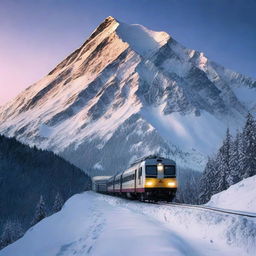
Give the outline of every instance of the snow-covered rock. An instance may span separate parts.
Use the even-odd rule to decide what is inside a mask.
[[[153,255],[198,256],[202,255],[213,256],[219,255],[224,256],[251,256],[255,255],[256,245],[256,221],[253,219],[196,209],[187,208],[176,206],[147,204],[89,192],[74,196],[66,202],[61,211],[46,218],[28,230],[22,238],[0,251],[0,256],[69,256],[73,255],[80,256],[84,255],[101,256]]]
[[[206,205],[216,207],[223,208],[240,211],[252,212],[256,213],[256,175],[251,177],[250,177],[243,180],[238,183],[231,186],[226,190],[212,196],[211,199]]]
[[[233,129],[239,128],[248,110],[255,109],[256,105],[251,96],[256,92],[256,81],[226,69],[210,60],[201,52],[185,48],[166,33],[152,31],[140,25],[128,25],[118,21],[112,17],[108,17],[92,34],[81,47],[70,55],[45,77],[25,90],[13,100],[0,108],[0,132],[8,136],[14,136],[23,142],[56,152],[91,174],[112,174],[119,170],[127,167],[134,158],[156,153],[173,158],[178,164],[198,170],[202,170],[207,155],[217,148],[228,124]]]

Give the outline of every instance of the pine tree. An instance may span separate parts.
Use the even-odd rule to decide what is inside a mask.
[[[230,148],[230,172],[227,178],[228,185],[230,186],[240,181],[241,172],[239,166],[239,145],[240,135],[238,131],[236,137],[231,143]]]
[[[226,136],[221,147],[219,149],[215,158],[209,159],[207,163],[206,167],[201,179],[200,186],[200,202],[202,203],[208,201],[212,195],[222,191],[226,189],[230,186],[238,182],[243,179],[251,176],[256,175],[256,122],[251,114],[248,114],[246,123],[242,133],[237,133],[236,137],[233,141],[228,129],[226,135]]]
[[[218,180],[216,177],[220,177],[220,170],[217,159],[217,156],[213,156],[215,157],[211,158],[209,163],[210,167],[209,166],[210,173],[208,175],[208,181],[210,185],[209,187],[210,191],[208,196],[208,200],[210,200],[211,196],[218,192],[217,188]]]
[[[217,176],[216,174],[216,182],[217,180],[216,189],[216,193],[220,192],[228,188],[228,178],[230,174],[230,146],[232,139],[228,129],[227,128],[226,136],[221,147],[220,148],[217,154],[217,162],[218,168],[217,166],[218,174]]]
[[[246,178],[252,176],[256,174],[256,123],[252,115],[249,113],[247,116],[247,118],[245,126],[243,130],[244,144],[244,156],[243,160],[244,164],[244,168],[243,177]]]
[[[63,199],[59,192],[56,194],[56,195],[53,207],[53,211],[56,212],[60,211],[64,203]]]
[[[11,221],[7,221],[4,226],[3,231],[1,238],[1,248],[2,248],[13,242],[14,240],[13,233],[14,235],[13,227]]]
[[[31,225],[34,225],[43,219],[47,216],[46,211],[45,203],[42,195],[41,194],[40,199],[37,205],[35,210],[35,214],[33,219],[31,223]]]
[[[202,176],[200,180],[200,188],[199,201],[201,204],[206,202],[209,201],[214,192],[216,185],[214,181],[215,181],[215,175],[217,170],[216,165],[216,160],[213,156],[212,158],[209,158]]]
[[[199,183],[200,192],[199,195],[199,203],[204,203],[208,200],[206,198],[208,197],[209,187],[209,183],[207,177],[208,172],[209,174],[209,158],[205,168],[202,176]]]
[[[231,150],[232,138],[230,134],[229,129],[227,129],[226,136],[224,140],[222,145],[218,151],[216,157],[209,158],[205,169],[200,182],[200,192],[199,199],[200,203],[204,203],[210,200],[211,196],[228,188],[231,176],[231,170],[230,166],[231,158]]]
[[[237,137],[238,139],[238,165],[239,173],[240,181],[244,175],[245,169],[245,155],[244,150],[245,146],[244,145],[244,137],[243,133],[238,133]]]
[[[8,220],[5,224],[3,228],[3,231],[0,240],[0,249],[15,241],[23,235],[23,231],[19,221],[12,221]]]

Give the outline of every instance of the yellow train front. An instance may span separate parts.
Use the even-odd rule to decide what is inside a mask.
[[[107,193],[117,195],[121,195],[130,198],[140,199],[142,201],[148,200],[151,201],[172,201],[175,195],[177,189],[176,168],[176,163],[172,160],[157,156],[149,156],[144,158],[140,159],[133,164],[128,169],[113,176],[108,179],[107,184]]]

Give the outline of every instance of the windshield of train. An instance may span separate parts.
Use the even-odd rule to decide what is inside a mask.
[[[167,177],[171,177],[175,176],[175,166],[173,165],[165,165],[164,168],[164,176]]]
[[[155,165],[150,165],[146,166],[146,177],[157,177],[157,166]]]

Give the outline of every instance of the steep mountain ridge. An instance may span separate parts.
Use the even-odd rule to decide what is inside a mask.
[[[181,45],[165,32],[154,32],[140,25],[128,25],[118,21],[112,17],[108,17],[92,34],[84,44],[70,55],[45,77],[28,88],[15,99],[0,109],[0,132],[6,135],[16,137],[23,142],[53,150],[85,170],[93,174],[104,172],[110,174],[128,165],[134,158],[151,153],[158,153],[175,158],[180,165],[201,169],[204,164],[205,156],[216,148],[222,137],[228,123],[235,129],[239,127],[247,111],[255,108],[256,103],[248,99],[248,94],[256,96],[256,81],[226,69],[209,60],[203,53],[188,49]]]

